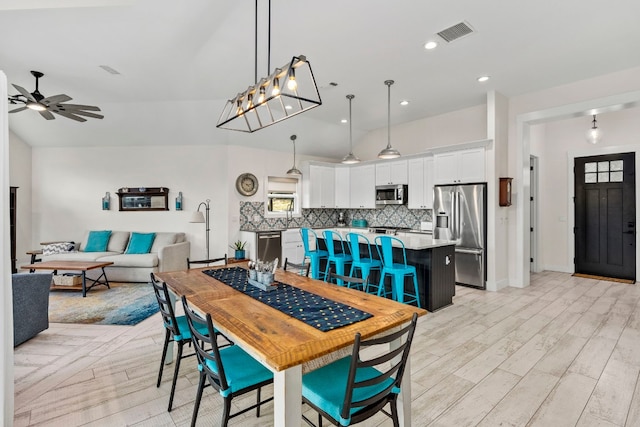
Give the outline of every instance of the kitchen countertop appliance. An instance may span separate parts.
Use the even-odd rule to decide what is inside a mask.
[[[440,185],[434,186],[434,222],[433,239],[445,239],[455,241],[455,276],[456,283],[483,289],[486,289],[486,250],[487,232],[486,183],[472,184]]]
[[[345,215],[345,213],[343,212],[339,212],[338,217],[337,225],[338,227],[342,227],[346,226]]]

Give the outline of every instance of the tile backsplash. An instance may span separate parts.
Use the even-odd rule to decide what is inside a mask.
[[[353,219],[366,219],[369,226],[391,226],[418,229],[421,221],[432,221],[432,209],[409,209],[405,206],[396,206],[390,205],[380,209],[302,209],[302,215],[289,220],[288,224],[286,218],[264,218],[264,202],[240,202],[240,230],[249,231],[305,227],[314,228],[333,227],[337,225],[339,212],[344,212],[346,224],[350,226]]]

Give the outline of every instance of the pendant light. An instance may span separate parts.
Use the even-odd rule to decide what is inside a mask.
[[[268,1],[267,77],[258,80],[258,0],[255,0],[255,41],[254,82],[244,91],[239,93],[227,101],[216,126],[218,128],[251,133],[314,108],[322,104],[319,91],[309,62],[304,55],[293,56],[291,60],[275,70],[271,71],[271,0]]]
[[[593,115],[593,119],[592,122],[593,124],[591,128],[587,131],[586,136],[587,141],[592,144],[596,144],[600,142],[602,140],[603,134],[601,130],[597,127],[596,115]]]
[[[386,148],[381,151],[378,155],[378,158],[385,159],[392,159],[400,157],[400,152],[391,146],[390,135],[390,126],[391,128],[390,119],[390,111],[391,105],[390,90],[391,85],[395,82],[392,80],[387,80],[383,83],[388,86],[388,142]]]
[[[295,141],[297,137],[296,135],[291,135],[290,139],[292,140],[293,144],[293,164],[292,168],[287,171],[286,174],[288,175],[297,176],[301,176],[302,172],[296,167],[296,158]]]
[[[352,110],[351,106],[354,95],[350,94],[345,97],[349,100],[349,143],[350,149],[349,154],[342,159],[341,163],[346,164],[355,164],[360,162],[361,160],[353,154],[352,149]]]

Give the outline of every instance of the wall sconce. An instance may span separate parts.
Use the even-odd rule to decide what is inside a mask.
[[[102,210],[110,210],[110,192],[106,192],[104,197],[102,199]]]
[[[176,211],[178,211],[182,210],[182,192],[179,192],[178,195],[175,200],[175,207]]]

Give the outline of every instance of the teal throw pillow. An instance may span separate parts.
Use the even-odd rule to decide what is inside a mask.
[[[85,252],[103,252],[107,250],[107,246],[111,235],[111,230],[104,230],[102,231],[90,231],[89,234],[86,247],[84,249]]]
[[[155,238],[156,233],[140,233],[132,232],[130,240],[128,246],[124,254],[144,254],[149,253]]]

